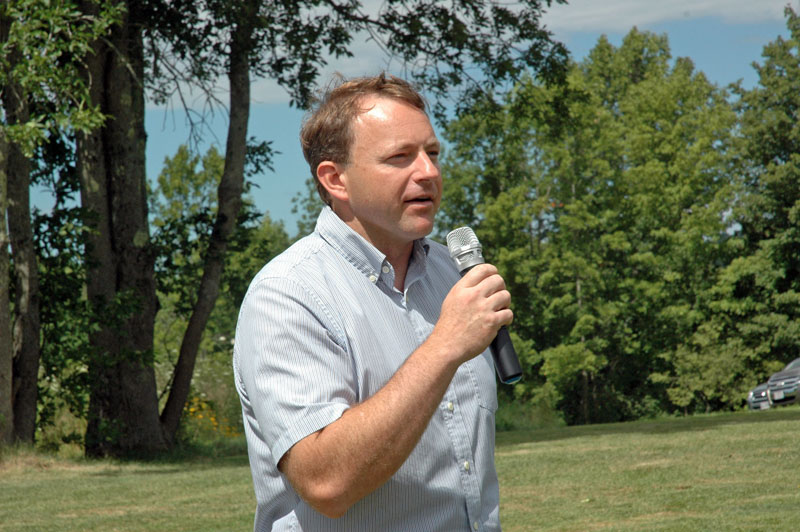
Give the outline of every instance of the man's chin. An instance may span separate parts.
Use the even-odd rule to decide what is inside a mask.
[[[428,236],[433,230],[434,224],[432,218],[428,220],[416,220],[413,226],[409,227],[407,232],[412,235],[414,235],[414,240]]]

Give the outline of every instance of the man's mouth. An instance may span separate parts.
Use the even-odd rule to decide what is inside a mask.
[[[432,198],[428,196],[423,196],[415,198],[414,198],[407,200],[407,203],[429,203],[434,202]]]

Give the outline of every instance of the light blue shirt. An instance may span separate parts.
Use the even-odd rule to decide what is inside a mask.
[[[243,301],[237,327],[233,361],[236,386],[240,396],[257,505],[255,531],[431,532],[436,531],[499,531],[499,491],[494,461],[496,394],[494,367],[489,350],[459,367],[431,421],[411,455],[389,481],[351,507],[344,516],[333,520],[315,511],[300,498],[276,466],[282,455],[298,441],[337,420],[345,410],[375,394],[429,335],[438,319],[442,302],[459,275],[446,247],[425,238],[415,242],[403,293],[394,288],[394,272],[384,255],[339,219],[328,207],[320,214],[315,231],[267,264],[254,278]]]

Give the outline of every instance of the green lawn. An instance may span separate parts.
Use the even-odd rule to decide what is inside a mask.
[[[800,409],[793,407],[759,412],[747,412],[633,423],[564,428],[559,430],[505,433],[498,434],[497,461],[501,487],[501,518],[505,532],[537,530],[544,531],[784,531],[800,529]]]
[[[497,461],[501,485],[501,517],[505,531],[754,531],[797,530],[800,517],[800,407],[642,422],[502,433],[498,434]],[[15,449],[0,454],[0,531],[160,531],[251,531],[254,501],[246,455],[242,452],[151,462],[88,461],[80,459],[53,458]]]

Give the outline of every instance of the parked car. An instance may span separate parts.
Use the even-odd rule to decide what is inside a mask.
[[[768,390],[768,398],[770,405],[784,405],[797,402],[800,395],[797,390],[800,386],[800,358],[797,358],[788,364],[783,370],[772,375],[769,379],[767,384]]]
[[[770,408],[770,403],[767,394],[768,385],[766,382],[758,385],[750,391],[747,398],[747,402],[750,410],[761,410]]]

